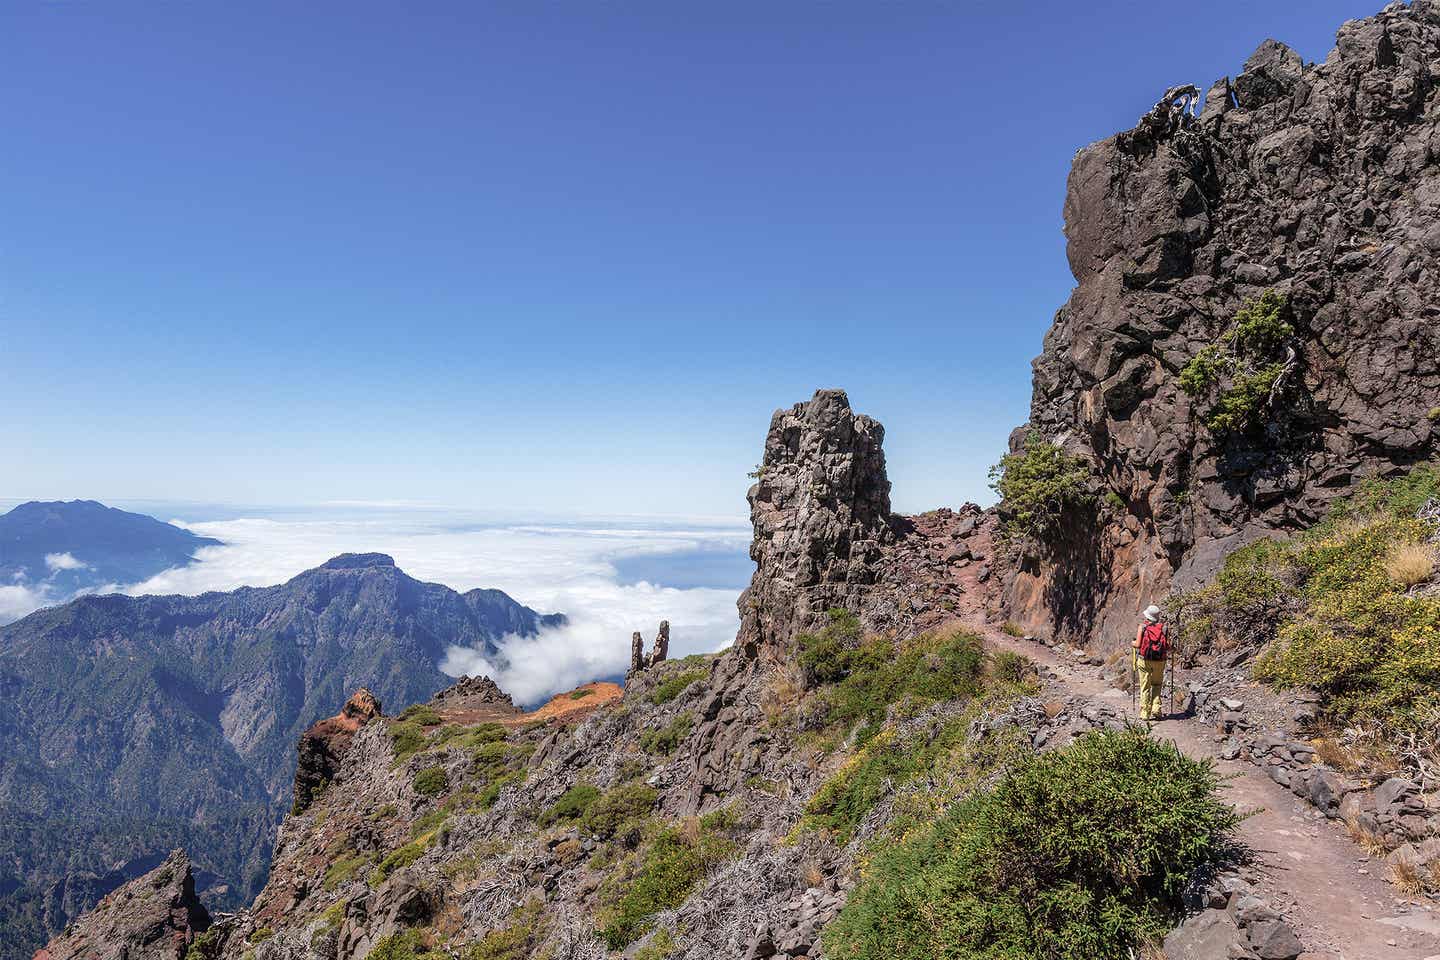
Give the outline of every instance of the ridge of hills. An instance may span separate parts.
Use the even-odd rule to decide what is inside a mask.
[[[87,596],[0,627],[0,806],[11,829],[0,843],[0,924],[13,944],[54,932],[118,883],[148,869],[175,846],[186,845],[201,872],[200,894],[215,907],[236,906],[251,899],[264,881],[276,824],[290,807],[297,735],[357,687],[368,686],[393,703],[422,702],[454,681],[437,667],[449,645],[465,645],[496,655],[495,641],[509,634],[528,636],[566,622],[562,614],[540,615],[497,590],[456,591],[408,577],[384,554],[343,554],[280,585],[188,596]]]

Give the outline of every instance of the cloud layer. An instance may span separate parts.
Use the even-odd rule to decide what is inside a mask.
[[[500,644],[505,663],[489,663],[477,651],[452,647],[440,668],[453,675],[490,675],[519,702],[530,703],[594,678],[623,672],[628,664],[630,633],[639,629],[651,641],[661,618],[671,621],[672,655],[714,651],[733,641],[738,622],[735,602],[742,583],[731,588],[678,589],[646,581],[622,584],[613,563],[624,558],[651,556],[647,568],[664,570],[666,556],[725,555],[732,570],[734,553],[745,551],[749,529],[700,523],[660,525],[619,521],[566,524],[487,524],[401,511],[375,511],[337,517],[322,512],[304,518],[255,518],[178,524],[197,533],[221,539],[226,545],[199,550],[196,564],[167,571],[121,591],[130,594],[189,594],[279,583],[340,553],[377,551],[390,554],[405,573],[463,591],[478,587],[498,588],[543,613],[563,612],[570,623],[536,638],[506,637]],[[0,587],[0,615],[5,609],[7,588]]]

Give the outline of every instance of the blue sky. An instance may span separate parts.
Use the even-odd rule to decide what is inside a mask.
[[[884,421],[897,507],[913,510],[985,497],[985,471],[1029,407],[1029,362],[1070,286],[1060,230],[1064,180],[1075,149],[1131,125],[1168,85],[1229,75],[1269,35],[1323,60],[1343,19],[1372,14],[1382,2],[1213,0],[1201,10],[1141,3],[721,2],[127,2],[4,2],[0,7],[0,107],[6,138],[0,159],[0,448],[7,456],[0,497],[150,498],[278,504],[346,500],[415,501],[523,511],[738,515],[771,411],[825,386],[845,386],[857,408]]]

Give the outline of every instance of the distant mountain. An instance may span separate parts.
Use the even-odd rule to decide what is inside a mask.
[[[469,646],[496,657],[496,641],[506,634],[530,635],[565,622],[561,615],[542,616],[497,590],[461,592],[408,577],[384,554],[346,554],[277,586],[189,597],[87,596],[0,627],[0,823],[0,957],[24,956],[119,882],[149,870],[175,846],[192,851],[203,898],[216,907],[246,903],[264,882],[276,824],[289,806],[297,737],[311,722],[334,713],[355,687],[368,686],[391,709],[426,700],[453,681],[437,668],[449,644]]]
[[[0,517],[0,585],[21,585],[39,594],[42,598],[59,602],[84,591],[111,584],[129,584],[143,581],[165,570],[190,563],[199,548],[222,545],[221,541],[195,534],[151,517],[108,507],[96,501],[34,501],[21,504]]]

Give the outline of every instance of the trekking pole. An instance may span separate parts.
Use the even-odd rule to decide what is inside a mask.
[[[1173,717],[1175,712],[1175,661],[1176,651],[1173,645],[1172,645],[1167,658],[1170,687],[1169,695],[1170,703],[1169,716]]]
[[[1132,716],[1136,710],[1136,704],[1137,690],[1139,683],[1139,672],[1137,650],[1132,648],[1129,655],[1131,662],[1132,683],[1131,687],[1132,709]]]

